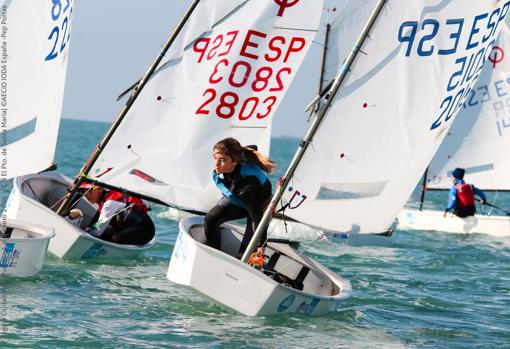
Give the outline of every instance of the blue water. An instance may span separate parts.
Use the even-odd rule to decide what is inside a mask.
[[[309,317],[302,315],[256,318],[245,317],[220,308],[189,289],[169,283],[165,277],[167,266],[178,231],[176,222],[162,218],[166,208],[156,206],[151,213],[157,228],[158,243],[139,260],[99,264],[92,262],[69,262],[47,256],[43,270],[34,277],[22,279],[0,279],[0,347],[47,348],[299,348],[510,348],[510,239],[499,239],[483,235],[464,236],[434,232],[395,232],[393,246],[385,248],[348,248],[338,257],[311,254],[316,259],[352,282],[354,293],[337,312],[325,316]],[[60,171],[70,176],[74,176],[108,126],[101,123],[63,120],[56,156]],[[275,139],[271,155],[284,170],[297,143],[296,139]],[[432,204],[442,207],[444,198],[438,196]]]

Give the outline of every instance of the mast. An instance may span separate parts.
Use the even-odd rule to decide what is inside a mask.
[[[419,211],[422,211],[424,201],[425,197],[425,193],[427,189],[427,178],[429,166],[428,168],[428,165],[424,173],[423,178],[421,193],[419,209]]]
[[[367,22],[340,71],[336,77],[330,91],[329,97],[323,106],[318,111],[305,136],[300,142],[299,146],[285,174],[262,218],[242,258],[242,262],[248,262],[249,257],[254,250],[259,239],[262,233],[268,226],[274,211],[292,177],[318,128],[332,103],[335,96],[345,79],[360,50],[364,43],[387,0],[379,0],[371,14]]]
[[[136,86],[132,94],[110,128],[95,149],[83,166],[79,174],[75,177],[74,181],[61,205],[57,211],[57,214],[64,215],[74,194],[79,186],[87,176],[97,159],[119,126],[144,87],[153,74],[171,46],[181,31],[200,1],[201,0],[194,0],[187,10],[175,29],[146,73]]]

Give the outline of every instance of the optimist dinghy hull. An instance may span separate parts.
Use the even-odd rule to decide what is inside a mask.
[[[479,233],[486,234],[498,237],[506,237],[510,236],[510,217],[500,216],[475,215],[470,217],[462,218],[449,214],[445,217],[443,216],[444,212],[436,210],[426,210],[404,209],[400,211],[398,218],[398,229],[405,230],[410,230],[441,231],[449,233],[457,233],[466,234]]]
[[[88,226],[95,214],[96,208],[85,199],[80,200],[76,206],[83,212],[84,217],[79,227],[74,225],[67,220],[55,213],[59,202],[66,193],[66,189],[70,183],[70,179],[56,172],[47,172],[39,174],[29,175],[15,178],[7,205],[7,214],[9,218],[54,227],[55,237],[49,243],[48,251],[59,258],[68,259],[91,259],[95,258],[110,259],[130,258],[138,256],[155,244],[155,238],[143,246],[117,244],[99,239],[85,232],[83,228]]]
[[[6,228],[13,228],[10,238],[0,238],[0,276],[26,277],[36,275],[42,268],[44,259],[50,239],[56,235],[52,229],[16,221],[7,221]]]
[[[180,230],[168,268],[167,278],[173,282],[191,287],[221,305],[248,316],[262,316],[301,312],[311,316],[336,310],[342,301],[348,298],[352,292],[351,284],[320,264],[298,253],[286,244],[269,243],[264,253],[271,255],[270,261],[275,261],[274,254],[279,255],[272,269],[291,280],[301,279],[302,290],[275,281],[276,277],[270,277],[263,272],[242,262],[235,257],[241,240],[243,227],[232,224],[222,224],[222,252],[204,244],[203,217],[190,217],[180,221],[179,226]]]

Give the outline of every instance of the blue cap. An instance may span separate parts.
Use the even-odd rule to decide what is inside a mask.
[[[454,178],[462,180],[464,178],[465,170],[461,168],[456,168],[452,171],[452,175]]]

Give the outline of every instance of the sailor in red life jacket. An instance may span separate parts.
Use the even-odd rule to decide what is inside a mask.
[[[148,208],[141,199],[126,195],[117,191],[111,190],[107,190],[100,186],[93,185],[89,183],[82,183],[80,189],[87,189],[85,196],[91,203],[98,204],[98,213],[91,223],[90,227],[86,229],[88,233],[103,240],[121,244],[140,245],[146,244],[152,240],[155,234],[155,228],[151,219],[147,213]]]
[[[473,185],[464,183],[463,177],[464,179],[465,170],[461,168],[457,168],[452,172],[453,180],[453,185],[450,190],[449,195],[449,200],[447,208],[445,209],[444,216],[449,212],[453,211],[454,214],[462,218],[475,215],[475,200],[474,196],[476,195],[480,197],[480,203],[483,205],[486,201],[486,197],[484,193]]]

